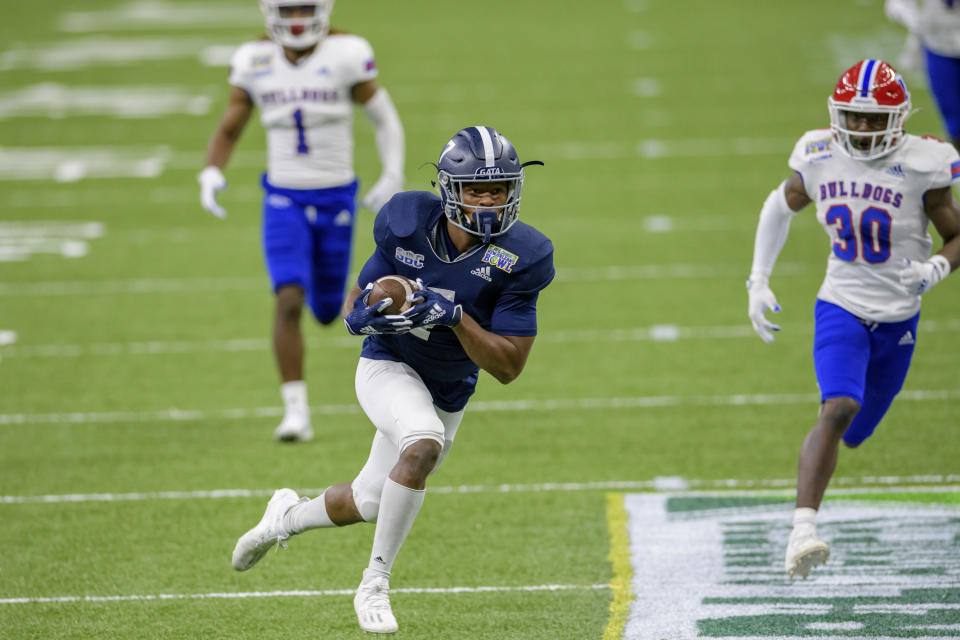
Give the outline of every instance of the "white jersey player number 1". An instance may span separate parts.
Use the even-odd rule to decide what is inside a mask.
[[[303,124],[303,112],[301,108],[294,111],[293,116],[297,129],[297,153],[302,155],[309,154],[309,147],[306,142],[305,132]]]

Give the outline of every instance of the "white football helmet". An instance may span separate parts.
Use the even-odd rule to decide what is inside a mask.
[[[260,6],[265,18],[266,31],[271,40],[283,46],[298,50],[306,49],[319,43],[328,33],[334,0],[260,0]],[[294,17],[292,13],[295,8],[303,8],[308,15]]]

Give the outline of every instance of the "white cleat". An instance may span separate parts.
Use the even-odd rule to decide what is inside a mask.
[[[361,629],[367,632],[387,634],[397,632],[398,624],[392,612],[388,594],[389,590],[388,578],[382,576],[366,577],[368,572],[364,571],[364,577],[357,590],[354,602],[355,609]]]
[[[282,442],[305,442],[313,439],[314,434],[308,419],[301,416],[291,415],[286,415],[274,432],[275,439]]]
[[[254,566],[272,547],[279,545],[286,549],[285,541],[291,536],[283,526],[283,517],[286,511],[300,500],[297,493],[291,489],[285,488],[276,491],[269,501],[262,518],[257,525],[240,537],[236,544],[232,557],[232,565],[238,571],[245,571]]]
[[[812,568],[826,564],[830,554],[828,545],[814,535],[809,533],[798,535],[791,534],[786,551],[785,564],[785,570],[792,580],[794,576],[799,574],[803,579],[807,578]]]

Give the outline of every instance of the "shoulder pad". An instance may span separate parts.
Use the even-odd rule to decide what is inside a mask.
[[[385,215],[387,225],[392,235],[398,238],[405,238],[411,236],[423,223],[436,206],[439,206],[439,197],[431,193],[422,191],[398,192],[384,207],[380,215]]]

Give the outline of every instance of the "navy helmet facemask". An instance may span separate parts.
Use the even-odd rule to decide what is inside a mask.
[[[491,238],[504,233],[516,222],[524,179],[524,167],[534,164],[543,165],[541,161],[531,161],[521,164],[513,145],[492,127],[476,126],[462,129],[448,141],[437,162],[437,177],[444,213],[451,222],[471,234],[482,238],[483,243],[488,243]],[[463,185],[478,182],[501,182],[507,185],[506,201],[504,205],[480,209],[470,205],[475,210],[472,217],[464,210]]]

